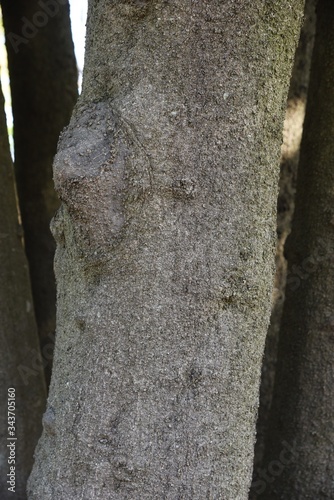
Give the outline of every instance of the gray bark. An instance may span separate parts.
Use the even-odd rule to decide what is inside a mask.
[[[67,131],[63,134],[54,166],[55,185],[64,204],[52,224],[57,243],[55,268],[58,285],[57,337],[54,368],[43,432],[28,490],[30,499],[94,498],[145,499],[245,499],[250,485],[261,359],[268,322],[273,275],[278,163],[283,110],[303,6],[282,1],[272,6],[263,1],[245,1],[241,9],[231,1],[115,2],[92,0],[89,6],[87,52],[82,95]]]
[[[0,396],[2,409],[0,423],[1,452],[0,463],[0,496],[2,500],[13,499],[24,500],[26,496],[26,482],[32,467],[34,449],[42,430],[41,420],[46,401],[46,393],[43,368],[39,347],[38,334],[34,315],[28,268],[22,242],[22,229],[19,222],[16,202],[14,172],[9,147],[5,117],[3,96],[0,88],[0,201],[1,205],[0,232],[0,337],[1,350],[0,371]],[[13,485],[8,483],[10,466],[15,467],[15,493],[7,489]],[[9,387],[15,389],[15,408],[7,405]],[[10,423],[14,422],[12,417],[16,418],[15,425],[16,431],[8,430],[8,409],[11,409]],[[11,448],[7,446],[13,442],[16,445]]]
[[[295,215],[291,235],[287,242],[287,255],[289,263],[286,298],[280,335],[277,370],[264,467],[267,471],[279,457],[284,442],[289,444],[294,451],[287,456],[289,460],[281,466],[279,477],[267,485],[264,495],[265,499],[295,500],[300,499],[332,499],[334,495],[333,477],[334,391],[333,358],[332,354],[334,318],[333,313],[334,281],[333,249],[334,241],[334,197],[333,193],[334,179],[333,161],[334,155],[333,135],[334,125],[334,96],[332,84],[334,76],[334,4],[328,0],[319,0],[317,8],[317,26],[311,71],[310,84],[298,172]]]

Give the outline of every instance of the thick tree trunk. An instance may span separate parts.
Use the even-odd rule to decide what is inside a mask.
[[[284,105],[303,7],[301,3],[279,2],[273,6],[261,1],[244,2],[241,10],[231,1],[116,2],[90,1],[84,91],[69,128],[62,138],[55,164],[55,184],[64,203],[52,225],[57,242],[58,320],[54,371],[44,426],[29,490],[31,499],[94,498],[245,499],[250,485],[261,358],[269,318],[274,258],[274,243],[279,149]]]
[[[0,89],[0,200],[1,204],[0,233],[0,340],[1,347],[0,378],[1,403],[2,409],[0,423],[1,446],[0,475],[0,498],[4,500],[11,499],[25,500],[26,482],[31,470],[33,459],[33,452],[42,429],[41,420],[45,408],[46,394],[36,323],[34,317],[28,267],[22,243],[22,234],[19,223],[14,184],[14,172],[9,147],[5,117],[3,95]],[[7,488],[14,487],[15,493]]]
[[[317,26],[308,99],[298,174],[296,206],[291,236],[287,242],[287,255],[289,263],[286,298],[280,335],[276,381],[267,442],[266,461],[263,468],[267,473],[272,469],[271,480],[261,477],[266,486],[263,498],[285,500],[334,498],[333,476],[334,472],[333,449],[334,430],[333,415],[334,411],[333,332],[334,267],[333,260],[334,234],[334,146],[333,142],[334,122],[334,94],[333,90],[334,68],[334,4],[328,0],[319,0],[317,11]],[[279,459],[286,442],[291,452],[285,454],[285,462]]]
[[[55,306],[56,296],[53,263],[55,244],[49,229],[50,220],[59,206],[59,199],[55,192],[52,179],[52,164],[60,132],[68,124],[77,96],[77,72],[70,26],[68,0],[43,1],[39,0],[1,0],[6,37],[14,119],[15,167],[20,207],[25,235],[25,244],[29,265],[36,318],[43,352],[48,354],[44,356],[47,382],[50,378],[52,361],[52,347],[55,329]]]

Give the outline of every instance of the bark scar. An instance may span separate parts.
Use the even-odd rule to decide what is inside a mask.
[[[108,103],[102,102],[80,108],[74,113],[70,125],[62,135],[59,145],[59,149],[54,162],[54,180],[56,189],[61,199],[66,206],[72,220],[77,242],[86,256],[91,257],[98,256],[101,248],[105,249],[111,246],[120,236],[125,223],[124,196],[127,185],[127,174],[126,161],[129,153],[126,138]]]

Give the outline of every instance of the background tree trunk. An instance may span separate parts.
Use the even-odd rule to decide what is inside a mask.
[[[266,434],[274,384],[277,358],[277,349],[281,319],[285,297],[285,291],[287,271],[287,262],[284,256],[284,247],[286,239],[291,230],[291,225],[293,216],[297,176],[297,171],[309,81],[312,54],[314,42],[316,21],[315,8],[316,0],[306,0],[305,7],[304,20],[298,45],[295,56],[290,85],[283,131],[283,142],[281,150],[281,157],[279,191],[277,209],[277,231],[276,270],[273,297],[273,304],[265,347],[262,369],[259,413],[257,423],[257,435],[254,460],[254,482],[250,494],[250,500],[257,498],[258,492],[263,490],[262,480],[258,475],[258,467],[262,465]],[[261,488],[258,482],[260,478]]]
[[[295,215],[291,234],[287,242],[287,254],[289,266],[285,304],[280,335],[277,370],[264,467],[267,471],[279,457],[285,441],[293,450],[287,463],[281,465],[279,479],[268,484],[264,495],[266,499],[295,499],[334,498],[333,479],[334,396],[333,355],[332,351],[333,325],[334,269],[332,256],[334,243],[334,171],[333,167],[334,95],[332,84],[334,76],[334,7],[331,1],[319,0],[317,10],[317,25],[311,72],[310,84],[298,174]]]
[[[70,26],[68,2],[63,0],[50,2],[37,0],[1,0],[7,47],[14,122],[15,166],[19,200],[25,237],[25,246],[29,264],[35,312],[41,343],[42,350],[48,353],[45,365],[46,380],[50,381],[52,361],[52,350],[55,328],[55,306],[56,296],[53,266],[55,243],[49,228],[50,221],[59,206],[59,199],[55,192],[52,177],[52,164],[60,132],[69,121],[78,93],[76,64]]]
[[[1,346],[0,383],[2,409],[0,423],[1,447],[0,474],[0,497],[4,500],[15,498],[21,500],[26,499],[26,482],[32,466],[34,449],[42,429],[41,420],[42,414],[45,409],[46,393],[43,368],[40,354],[37,329],[34,317],[28,267],[22,243],[22,231],[19,223],[14,184],[14,172],[9,147],[4,109],[3,95],[0,88],[0,200],[1,204],[0,233],[0,339]],[[8,432],[7,403],[9,388],[15,388],[16,404],[15,412],[16,416],[16,448],[15,453],[16,483],[15,494],[8,490],[9,484],[7,484],[9,469],[8,459],[10,449],[6,446],[11,442],[7,438],[11,437]]]
[[[67,131],[63,134],[54,169],[56,186],[64,204],[52,224],[57,243],[58,320],[54,370],[43,433],[29,487],[30,499],[129,498],[246,499],[251,477],[260,370],[265,334],[268,326],[273,272],[279,150],[284,104],[304,4],[281,1],[269,7],[265,1],[245,2],[241,10],[231,1],[175,2],[92,1],[89,6],[87,52],[82,96]]]

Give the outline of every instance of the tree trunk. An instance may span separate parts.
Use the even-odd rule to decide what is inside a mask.
[[[298,174],[295,215],[291,235],[287,242],[288,272],[286,298],[280,335],[277,372],[267,442],[266,460],[263,469],[267,473],[272,469],[270,481],[262,477],[265,486],[264,498],[285,500],[334,498],[333,476],[334,472],[333,450],[334,428],[333,418],[334,408],[334,380],[332,347],[334,322],[333,309],[334,287],[334,267],[332,254],[334,242],[334,171],[333,167],[334,149],[333,139],[334,123],[334,94],[332,84],[334,76],[334,5],[328,0],[319,0],[317,11],[317,25],[308,99]],[[280,459],[284,447],[291,450],[285,453],[285,461]]]
[[[43,369],[39,347],[38,336],[33,309],[28,267],[22,243],[22,232],[19,224],[14,183],[14,172],[9,147],[4,109],[3,95],[0,88],[0,196],[1,206],[0,229],[0,332],[1,354],[0,370],[1,378],[0,383],[2,411],[0,422],[1,448],[0,485],[0,496],[2,500],[12,499],[25,500],[26,482],[32,466],[34,449],[42,430],[41,419],[45,408],[46,394]],[[9,489],[14,486],[15,494]],[[10,424],[14,424],[14,430]]]
[[[287,270],[287,262],[284,256],[284,247],[286,239],[291,230],[291,226],[294,209],[297,173],[302,132],[305,111],[316,25],[315,5],[317,0],[306,0],[303,25],[301,30],[301,34],[295,56],[290,85],[283,131],[283,141],[281,152],[279,191],[277,209],[277,227],[276,270],[273,297],[273,304],[268,332],[266,337],[266,341],[262,367],[259,413],[257,423],[257,435],[254,462],[254,482],[250,494],[250,500],[255,500],[257,496],[257,491],[263,489],[258,487],[258,467],[262,465],[266,434],[273,392],[277,359],[277,350],[280,326],[284,302]]]
[[[246,499],[251,477],[260,369],[265,334],[268,326],[273,275],[278,166],[283,110],[303,6],[282,1],[270,7],[263,1],[244,2],[242,10],[231,1],[115,2],[92,0],[89,5],[87,52],[82,95],[68,129],[62,137],[54,168],[56,186],[63,203],[52,225],[57,242],[55,267],[58,284],[57,339],[54,370],[44,428],[29,489],[31,499],[127,498]]]
[[[29,264],[35,312],[43,353],[48,352],[44,357],[47,383],[50,379],[52,362],[52,350],[55,328],[55,308],[56,294],[53,267],[55,244],[49,228],[50,221],[59,206],[59,199],[55,192],[52,177],[52,165],[60,132],[68,124],[77,96],[77,72],[70,26],[68,0],[42,0],[1,0],[7,45],[14,122],[15,166],[19,200],[25,237],[25,246]]]

